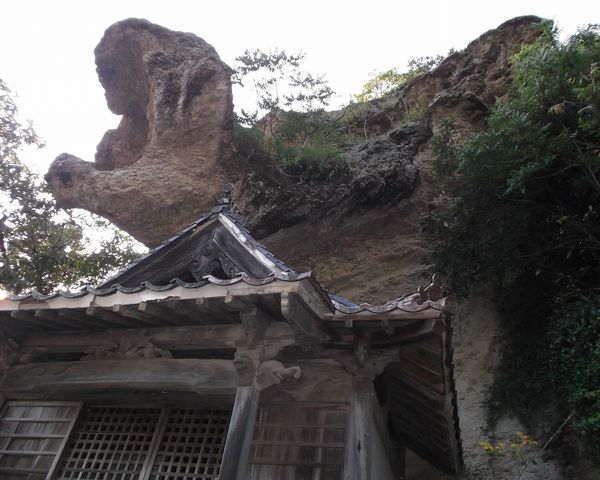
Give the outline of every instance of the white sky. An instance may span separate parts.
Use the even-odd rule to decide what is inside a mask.
[[[482,33],[515,16],[533,14],[554,19],[565,34],[573,33],[578,26],[600,22],[600,1],[594,0],[506,0],[494,2],[457,0],[329,1],[304,0],[295,2],[250,0],[240,1],[160,0],[126,1],[6,0],[0,4],[0,75],[18,95],[17,100],[22,116],[33,120],[36,130],[46,141],[47,147],[39,152],[25,151],[21,158],[43,174],[51,161],[63,150],[93,162],[96,146],[105,130],[116,127],[119,118],[111,114],[105,105],[103,91],[96,77],[93,50],[107,27],[116,21],[130,17],[142,17],[171,29],[193,32],[213,45],[225,61],[230,63],[247,48],[302,50],[307,54],[306,68],[314,73],[324,73],[338,95],[338,105],[347,102],[352,94],[357,93],[372,71],[397,67],[402,70],[410,58],[447,52],[450,48],[461,49]]]

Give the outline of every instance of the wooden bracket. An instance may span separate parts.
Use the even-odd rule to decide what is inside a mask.
[[[274,385],[279,384],[283,381],[288,380],[298,380],[301,376],[301,370],[299,366],[294,366],[287,368],[280,362],[275,360],[271,360],[261,364],[256,373],[254,380],[254,384],[257,391],[262,391]]]
[[[249,349],[255,349],[258,343],[264,340],[267,328],[270,322],[270,315],[269,315],[261,309],[255,306],[250,309],[245,311],[241,311],[239,315],[243,326],[244,326],[246,334],[246,347]]]
[[[300,344],[304,350],[309,350],[313,345],[326,342],[330,337],[316,326],[317,317],[305,306],[300,298],[295,294],[291,292],[283,292],[281,295],[281,311],[283,316],[294,331]]]

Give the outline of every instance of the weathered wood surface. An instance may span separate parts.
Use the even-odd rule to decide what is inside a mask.
[[[106,360],[75,362],[57,362],[16,366],[7,370],[0,384],[0,390],[14,398],[18,394],[41,392],[59,392],[123,390],[172,391],[190,391],[205,395],[222,395],[233,394],[237,386],[237,378],[232,361],[222,360],[172,359],[139,360]]]
[[[434,335],[439,335],[444,330],[444,322],[437,319],[429,319],[412,323],[395,328],[393,326],[393,332],[378,331],[373,333],[370,337],[370,343],[373,347],[382,348],[389,348],[422,341]]]
[[[400,434],[408,447],[433,464],[449,473],[455,473],[460,470],[462,463],[462,454],[458,438],[458,418],[456,404],[456,395],[452,381],[452,354],[450,338],[451,324],[446,319],[438,322],[445,327],[441,332],[437,329],[433,335],[413,344],[400,346],[398,350],[399,361],[391,363],[385,370],[388,396],[387,402],[394,430]]]
[[[82,352],[91,347],[109,344],[122,340],[131,342],[136,340],[140,342],[148,341],[165,350],[209,350],[232,349],[245,341],[246,331],[242,324],[236,325],[217,325],[174,327],[156,327],[140,329],[104,330],[63,333],[32,333],[22,341],[20,345],[24,353],[42,350],[49,353],[73,353]],[[264,343],[276,342],[284,346],[296,345],[294,333],[289,325],[283,321],[269,324],[265,332]]]
[[[283,480],[305,478],[324,480],[341,480],[344,461],[346,430],[348,418],[348,403],[290,402],[278,404],[265,404],[261,402],[255,425],[248,471],[248,480]]]
[[[349,424],[346,445],[346,451],[344,471],[344,480],[371,480],[372,437],[374,428],[373,405],[373,388],[369,373],[354,378],[350,407]]]
[[[12,401],[6,403],[2,409],[2,431],[0,439],[0,478],[26,478],[32,480],[42,480],[46,478],[51,478],[80,410],[81,406],[80,402],[34,402]]]
[[[291,402],[314,402],[322,407],[326,401],[334,405],[341,403],[348,403],[352,390],[352,375],[341,366],[326,360],[301,361],[286,362],[286,366],[299,366],[302,372],[301,377],[292,381],[285,381],[261,392],[261,403],[284,404]]]
[[[392,439],[388,426],[389,420],[389,412],[388,407],[381,408],[374,397],[373,400],[373,418],[375,428],[381,440],[383,448],[391,470],[395,479],[403,479],[405,472],[405,446],[401,439]]]
[[[224,451],[222,459],[219,480],[247,480],[246,474],[247,462],[250,450],[253,428],[255,421],[259,400],[259,392],[252,386],[240,386],[237,390]]]
[[[328,340],[328,336],[322,330],[317,327],[317,323],[319,319],[316,313],[309,308],[299,296],[292,293],[285,292],[281,294],[281,312],[283,316],[302,340],[306,344],[322,343]]]

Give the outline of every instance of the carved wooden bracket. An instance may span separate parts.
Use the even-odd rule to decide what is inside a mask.
[[[294,366],[287,368],[280,362],[276,360],[269,360],[261,362],[258,357],[258,352],[237,352],[234,358],[233,365],[238,376],[239,386],[249,386],[254,385],[257,391],[262,391],[274,385],[282,383],[284,381],[298,379],[301,375],[301,371],[300,367]]]
[[[301,376],[301,370],[299,366],[294,366],[287,368],[280,362],[275,360],[271,360],[261,364],[256,373],[254,380],[255,389],[260,392],[270,387],[281,383],[287,380],[298,380]]]
[[[244,312],[240,312],[240,318],[246,332],[246,347],[249,349],[255,349],[258,343],[264,340],[265,335],[269,322],[268,316],[261,310],[254,306],[252,309]]]
[[[5,370],[14,365],[28,363],[32,360],[33,353],[24,353],[19,350],[19,346],[15,340],[9,337],[0,334],[0,371]]]
[[[109,343],[92,347],[85,351],[85,355],[80,359],[83,361],[106,359],[143,359],[166,358],[173,358],[170,351],[159,348],[150,341],[144,341],[137,343],[132,343],[126,338]]]
[[[242,351],[238,350],[235,354],[233,362],[234,369],[238,377],[238,382],[239,386],[249,386],[253,384],[254,379],[258,366],[260,362],[256,355],[246,351]]]

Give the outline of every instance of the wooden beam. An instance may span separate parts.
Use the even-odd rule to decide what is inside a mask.
[[[20,344],[24,352],[35,351],[42,349],[50,353],[75,353],[82,352],[91,347],[110,344],[121,338],[136,338],[141,341],[148,341],[160,348],[167,350],[208,350],[231,349],[245,341],[246,332],[242,324],[230,325],[218,325],[146,328],[142,329],[125,329],[86,331],[63,333],[33,333],[25,338]],[[297,345],[294,334],[290,326],[284,322],[274,322],[269,325],[265,334],[265,342],[281,342],[282,346]]]
[[[114,390],[176,391],[180,392],[187,391],[199,393],[203,395],[217,395],[234,394],[237,386],[237,377],[231,360],[171,359],[135,359],[133,360],[108,360],[69,362],[55,362],[14,366],[7,370],[0,384],[0,388],[4,393],[13,397],[20,394],[43,393],[55,393],[77,391],[87,391],[102,392]]]
[[[100,326],[107,324],[104,322],[100,322],[96,319],[92,319],[86,314],[84,309],[64,308],[62,309],[58,309],[57,311],[60,317],[63,318],[75,321],[79,324],[81,329],[97,328]]]
[[[11,312],[10,317],[15,320],[21,323],[24,323],[26,327],[36,329],[57,330],[61,329],[55,326],[50,324],[42,319],[36,317],[33,311],[17,310]]]
[[[222,299],[198,298],[195,302],[196,306],[204,313],[209,315],[217,321],[232,323],[232,318],[235,318],[235,315],[225,313],[220,306],[215,304],[218,302],[222,304]]]
[[[404,345],[420,341],[443,332],[444,326],[440,320],[430,319],[421,322],[408,325],[395,330],[394,335],[385,334],[384,332],[378,333],[373,333],[370,337],[370,344],[374,347],[382,348],[383,347],[391,347]]]
[[[201,311],[196,305],[195,301],[167,300],[165,303],[169,308],[177,314],[187,318],[190,324],[203,325],[214,323],[212,318]]]
[[[246,472],[250,449],[259,400],[259,394],[254,386],[239,386],[237,390],[223,455],[219,477],[220,480],[247,480]]]
[[[141,302],[138,306],[138,310],[143,313],[158,320],[163,324],[176,325],[185,325],[189,322],[187,318],[178,314],[164,305],[153,302]]]
[[[442,336],[442,342],[444,353],[443,363],[444,371],[445,393],[445,411],[448,424],[448,441],[452,458],[452,466],[455,471],[459,471],[463,466],[463,453],[459,438],[460,432],[458,424],[457,405],[456,401],[457,396],[453,377],[454,371],[453,359],[452,336],[453,329],[452,324],[452,317],[447,314],[445,326],[446,328]]]
[[[133,319],[144,325],[156,326],[162,324],[152,316],[148,315],[138,309],[136,305],[115,305],[112,307],[112,311],[124,317],[128,318]]]
[[[60,316],[56,310],[50,310],[40,309],[35,311],[35,317],[52,323],[53,324],[64,330],[74,329],[81,329],[81,324],[64,318]]]
[[[322,343],[328,340],[328,336],[316,326],[317,319],[296,294],[283,292],[281,296],[281,311],[283,316],[299,336],[304,343]]]
[[[239,313],[245,313],[257,308],[258,296],[254,294],[244,295],[235,295],[230,292],[225,296],[223,303],[225,308],[229,311]]]
[[[101,307],[92,307],[94,306],[86,308],[86,315],[100,320],[113,326],[120,327],[126,327],[137,326],[137,324],[130,321],[119,315],[108,309]]]

